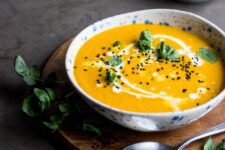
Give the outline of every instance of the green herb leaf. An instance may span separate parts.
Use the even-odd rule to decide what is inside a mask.
[[[211,137],[210,136],[204,145],[203,150],[216,150],[216,146],[213,142]]]
[[[16,71],[19,75],[24,76],[28,73],[26,72],[29,72],[29,69],[24,60],[20,55],[17,55],[15,61],[15,66],[14,66]]]
[[[35,79],[31,76],[30,75],[29,73],[23,77],[24,82],[28,85],[31,86],[35,85],[36,83]]]
[[[38,98],[40,101],[45,102],[50,101],[50,97],[49,97],[48,93],[43,90],[38,88],[34,88],[34,93]]]
[[[121,42],[119,41],[115,41],[112,46],[115,47],[122,45],[121,44]]]
[[[140,50],[144,53],[151,49],[152,37],[150,33],[148,32],[150,31],[145,30],[141,32],[139,40],[137,42],[138,45]]]
[[[168,45],[163,42],[165,41],[162,41],[156,48],[158,54],[160,59],[165,59],[171,61],[178,61],[179,59],[179,53],[171,47]]]
[[[47,88],[45,89],[49,97],[50,101],[54,100],[56,96],[55,95],[55,91],[54,93],[53,89],[49,88]]]
[[[223,140],[223,142],[218,146],[217,150],[225,150],[225,140]]]
[[[108,81],[111,83],[113,83],[115,80],[117,75],[115,75],[117,74],[111,71],[109,71],[108,73],[107,71],[107,76],[106,76]]]
[[[60,124],[64,121],[64,117],[58,115],[54,115],[50,117],[50,121],[56,123],[56,124]]]
[[[15,60],[15,69],[18,74],[23,77],[23,79],[28,85],[32,86],[36,84],[36,80],[40,77],[40,71],[38,67],[37,66],[33,66],[30,68],[27,66],[23,58],[19,55],[18,55]]]
[[[64,116],[68,116],[70,114],[71,110],[71,106],[70,105],[66,103],[61,103],[63,104],[59,104],[59,106],[58,106],[60,111],[63,115]]]
[[[108,61],[111,65],[116,66],[120,65],[122,62],[122,60],[120,56],[112,56],[112,57],[108,59]]]
[[[33,95],[29,95],[31,96],[26,97],[23,102],[22,107],[23,112],[24,112],[31,117],[35,117],[39,115],[43,112],[45,108],[43,107],[42,102],[41,102]]]
[[[138,40],[138,45],[141,51],[144,53],[151,49],[151,45],[150,47],[151,42],[146,40]]]
[[[211,63],[215,63],[217,60],[217,56],[216,52],[207,48],[199,48],[198,53],[199,56],[203,59]]]
[[[146,40],[151,42],[152,38],[152,37],[149,31],[147,30],[145,30],[141,32],[140,36],[140,40]]]
[[[38,79],[40,76],[40,68],[39,70],[38,66],[35,65],[31,67],[30,70],[30,74],[34,79]]]
[[[49,128],[53,130],[51,131],[54,132],[59,129],[60,125],[56,123],[52,122],[48,123],[50,122],[45,122],[44,120],[43,124]]]
[[[102,133],[100,127],[99,129],[99,125],[98,122],[88,119],[87,119],[83,121],[83,130],[85,131],[99,135],[103,134]]]

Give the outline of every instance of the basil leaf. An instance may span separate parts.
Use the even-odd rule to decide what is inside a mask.
[[[61,113],[63,113],[63,116],[68,116],[70,114],[71,110],[71,106],[70,105],[66,103],[61,103],[63,104],[59,104],[58,106]]]
[[[168,45],[163,42],[165,41],[161,41],[156,48],[156,50],[158,54],[160,59],[165,59],[171,61],[175,61],[179,60],[179,53],[171,47]]]
[[[92,120],[87,119],[83,121],[83,130],[85,131],[99,135],[103,134],[102,133],[101,129],[98,127],[100,125],[95,123],[97,122],[93,122]]]
[[[216,150],[216,146],[213,142],[211,137],[210,136],[204,145],[203,150]]]
[[[29,95],[31,96],[26,97],[23,102],[22,107],[23,112],[30,116],[31,117],[35,117],[41,114],[44,110],[45,109],[40,101],[36,99],[37,98],[33,95]]]
[[[145,40],[151,42],[152,41],[152,37],[149,31],[147,30],[145,30],[141,32],[140,36],[140,40]]]
[[[115,41],[112,46],[115,47],[122,45],[121,44],[121,42],[119,41]]]
[[[51,101],[55,99],[55,92],[50,88],[45,88],[46,91],[49,97],[50,102]]]
[[[45,122],[44,120],[43,124],[49,128],[53,130],[51,131],[54,132],[59,129],[60,125],[56,123],[52,122],[48,123],[50,122]]]
[[[38,67],[37,66],[33,66],[30,68],[27,66],[23,58],[19,55],[18,55],[15,60],[15,69],[17,73],[23,77],[24,82],[28,84],[30,86],[32,86],[36,84],[36,81],[39,77],[40,79],[40,71]]]
[[[38,98],[39,100],[45,102],[50,100],[49,95],[47,94],[48,93],[43,90],[38,88],[34,88],[34,93]]]
[[[36,82],[33,77],[29,74],[28,74],[24,76],[23,79],[26,84],[30,86],[32,86],[36,84]]]
[[[117,74],[111,71],[109,71],[108,73],[107,71],[107,76],[106,76],[108,81],[111,83],[113,83],[116,78],[117,75],[115,75]]]
[[[112,56],[112,57],[108,59],[108,61],[111,65],[116,66],[120,65],[122,62],[122,60],[120,56]]]
[[[138,44],[139,48],[142,52],[146,52],[151,49],[150,44],[151,44],[150,41],[144,40],[138,40]]]
[[[15,66],[14,67],[17,73],[22,76],[26,75],[29,71],[29,69],[24,60],[20,55],[17,55],[15,61]]]
[[[31,67],[30,70],[30,74],[33,78],[34,80],[40,78],[40,68],[39,70],[38,66],[35,65]]]
[[[225,150],[225,140],[223,140],[223,142],[218,146],[217,150]]]
[[[152,42],[152,37],[150,33],[148,32],[150,31],[145,30],[141,32],[139,39],[137,42],[138,46],[141,51],[145,53],[146,52],[151,49],[151,46],[150,46]]]
[[[57,124],[61,124],[64,120],[65,119],[61,116],[57,115],[54,115],[50,117],[50,121]]]
[[[199,56],[203,59],[211,63],[215,63],[217,60],[217,56],[216,52],[207,48],[199,48],[198,53]]]

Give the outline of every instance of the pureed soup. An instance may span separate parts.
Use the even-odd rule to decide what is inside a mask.
[[[109,106],[123,110],[135,112],[170,112],[188,109],[202,104],[208,101],[215,96],[222,90],[224,83],[224,70],[222,61],[214,49],[203,39],[187,31],[184,31],[175,27],[153,24],[134,24],[114,28],[98,34],[86,42],[79,50],[74,62],[74,75],[81,88],[97,100]]]

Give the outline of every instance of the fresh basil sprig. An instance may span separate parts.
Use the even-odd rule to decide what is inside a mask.
[[[16,57],[15,62],[15,66],[14,66],[16,71],[19,75],[23,77],[23,79],[28,85],[32,86],[36,84],[36,82],[40,77],[40,71],[38,67],[36,66],[28,67],[26,63],[23,58],[19,55],[17,56]]]
[[[218,59],[217,56],[216,52],[207,48],[199,48],[198,53],[199,56],[203,59],[211,63],[215,63],[217,60]]]
[[[142,53],[146,53],[147,51],[151,49],[152,37],[149,31],[145,30],[141,32],[139,39],[137,42],[138,46]]]
[[[107,72],[106,78],[108,82],[109,80],[109,83],[113,83],[115,80],[117,76],[115,72],[111,71]]]
[[[52,132],[56,131],[66,120],[68,118],[73,114],[73,117],[77,117],[78,119],[74,125],[74,126],[81,130],[88,132],[94,133],[97,135],[101,135],[101,129],[98,124],[94,123],[91,121],[84,121],[87,120],[93,119],[93,115],[92,117],[85,115],[89,109],[85,108],[84,110],[83,108],[85,105],[78,101],[76,96],[76,100],[72,99],[75,93],[74,90],[66,94],[65,92],[62,96],[57,96],[53,89],[55,89],[57,84],[63,85],[62,89],[68,88],[66,82],[62,81],[57,81],[57,77],[55,73],[50,73],[46,79],[40,79],[40,70],[37,66],[33,66],[29,68],[22,57],[18,55],[15,60],[15,65],[14,63],[15,70],[24,80],[28,85],[32,85],[32,92],[26,97],[24,99],[22,106],[22,111],[31,117],[37,117],[43,124],[45,126],[52,130]],[[49,119],[45,119],[50,115]],[[38,84],[39,82],[40,80],[41,84]],[[57,86],[58,88],[62,86]],[[57,108],[56,110],[52,108]],[[78,114],[74,114],[75,112]],[[93,112],[90,113],[93,114]]]
[[[112,66],[117,66],[121,64],[122,62],[121,56],[112,56],[112,57],[108,59],[109,64],[114,65]]]
[[[179,59],[179,53],[170,46],[164,43],[166,42],[162,41],[160,43],[156,48],[158,54],[160,59],[165,59],[171,61],[178,61]]]

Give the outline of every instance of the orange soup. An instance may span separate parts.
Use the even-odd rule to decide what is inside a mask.
[[[184,31],[175,27],[153,24],[134,24],[114,28],[101,33],[88,40],[79,50],[74,62],[74,76],[82,89],[95,99],[109,106],[123,110],[135,112],[170,112],[188,109],[198,106],[208,101],[219,93],[222,89],[224,85],[224,70],[222,61],[214,49],[210,46],[208,42],[188,31]]]

